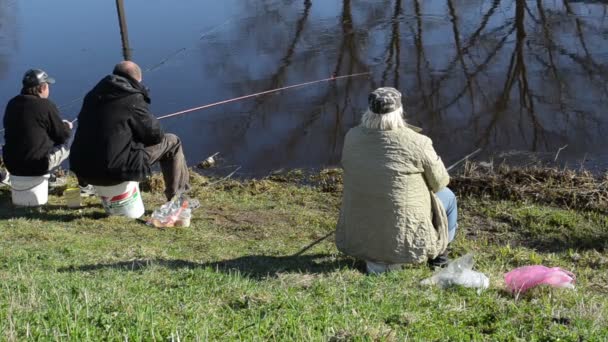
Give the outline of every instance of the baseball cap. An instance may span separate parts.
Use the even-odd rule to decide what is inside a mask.
[[[23,87],[26,88],[37,86],[44,83],[53,84],[55,83],[55,79],[49,77],[47,73],[40,69],[29,69],[24,75],[22,82]]]

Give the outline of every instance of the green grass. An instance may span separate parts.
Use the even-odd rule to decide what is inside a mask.
[[[105,216],[95,199],[89,199],[85,208],[76,211],[65,208],[60,197],[51,197],[49,206],[39,209],[14,209],[10,204],[10,192],[0,189],[0,340],[137,340],[145,341],[248,340],[382,340],[391,341],[416,340],[447,341],[489,340],[526,341],[608,341],[608,220],[604,215],[540,206],[533,203],[492,201],[475,198],[460,198],[460,231],[451,251],[454,257],[470,252],[476,253],[476,268],[491,278],[491,288],[479,294],[473,289],[455,288],[444,290],[418,285],[433,272],[424,265],[413,265],[404,270],[379,276],[366,276],[359,271],[360,263],[339,253],[330,238],[299,256],[293,255],[335,228],[340,200],[339,193],[324,192],[316,188],[276,181],[225,182],[214,188],[204,186],[206,180],[197,178],[195,192],[201,203],[189,228],[154,229],[134,220]],[[577,275],[577,290],[537,288],[517,299],[504,290],[503,274],[516,267],[536,263],[567,268]],[[161,193],[144,193],[147,208],[151,209],[163,203]]]

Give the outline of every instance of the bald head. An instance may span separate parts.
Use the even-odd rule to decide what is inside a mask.
[[[142,80],[142,72],[140,67],[135,63],[131,61],[122,61],[115,66],[113,73],[119,75],[127,75],[141,83]]]

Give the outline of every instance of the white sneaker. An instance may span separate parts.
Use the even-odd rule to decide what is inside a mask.
[[[96,194],[94,186],[90,185],[84,186],[86,187],[79,186],[81,196],[86,197],[97,195]]]
[[[2,170],[0,170],[0,184],[10,186],[10,179],[8,171]]]

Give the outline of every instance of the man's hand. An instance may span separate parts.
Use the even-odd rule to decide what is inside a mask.
[[[67,120],[62,120],[65,125],[71,130],[73,129],[73,125],[72,122],[71,122]]]

